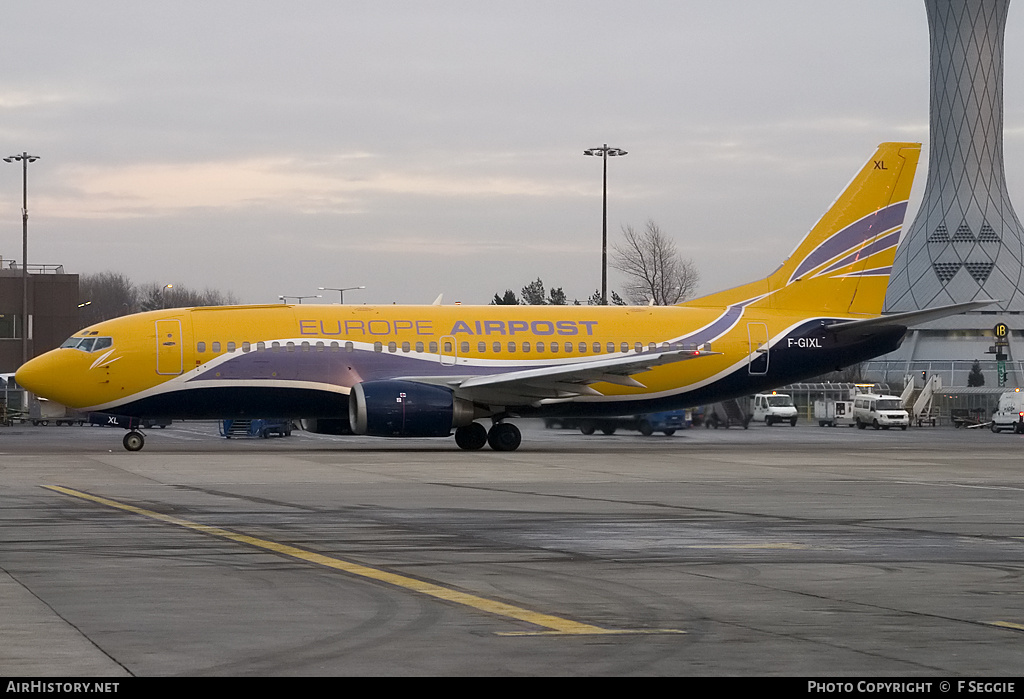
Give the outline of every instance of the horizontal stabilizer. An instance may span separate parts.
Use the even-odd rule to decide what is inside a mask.
[[[907,327],[949,316],[959,314],[996,303],[996,299],[995,300],[975,301],[915,311],[885,315],[870,319],[847,321],[834,324],[828,326],[829,332],[843,333],[889,326],[902,326]]]

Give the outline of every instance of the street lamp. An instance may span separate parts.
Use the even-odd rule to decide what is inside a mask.
[[[285,301],[288,299],[296,299],[299,304],[302,304],[303,299],[317,298],[321,298],[323,295],[309,295],[299,296],[287,295],[280,295],[279,298],[281,301]]]
[[[166,293],[168,289],[173,289],[173,284],[165,284],[161,290],[161,302],[162,308],[166,309],[167,305],[166,297]]]
[[[5,157],[4,161],[9,163],[17,161],[21,161],[23,165],[23,206],[22,210],[23,226],[22,288],[23,293],[22,316],[22,364],[26,363],[28,359],[28,288],[27,265],[27,242],[28,220],[27,197],[27,164],[35,161],[40,157],[24,153]]]
[[[627,155],[627,151],[605,145],[585,150],[583,155],[590,156],[601,156],[603,160],[603,207],[602,230],[602,289],[601,293],[602,305],[608,305],[607,286],[607,161],[608,157],[621,156]]]
[[[344,303],[343,297],[344,291],[353,290],[365,289],[367,287],[360,285],[362,286],[348,287],[343,288],[323,287],[318,287],[319,290],[330,290],[339,292],[339,303],[342,304]]]

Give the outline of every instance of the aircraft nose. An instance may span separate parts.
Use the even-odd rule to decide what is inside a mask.
[[[59,358],[54,350],[28,361],[16,371],[15,378],[18,385],[30,391],[36,395],[63,403],[60,396],[61,392],[61,384],[59,366]]]

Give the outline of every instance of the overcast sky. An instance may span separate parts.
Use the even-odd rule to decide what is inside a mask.
[[[367,286],[345,294],[348,302],[429,303],[442,291],[447,302],[481,303],[537,278],[583,301],[600,285],[601,162],[582,150],[607,143],[630,153],[609,161],[609,237],[616,241],[622,225],[656,221],[701,270],[703,294],[766,275],[778,265],[882,140],[928,140],[928,31],[921,0],[529,1],[344,1],[6,2],[0,56],[0,140],[5,155],[27,151],[42,158],[29,167],[30,263],[62,263],[68,272],[122,271],[134,280],[231,291],[243,302],[275,302],[279,295],[318,294],[317,287]],[[1019,213],[1024,203],[1024,18],[1012,5],[1006,34],[1005,151],[1009,184]],[[21,165],[0,167],[0,257],[21,260]],[[918,200],[927,172],[923,161],[915,186]]]

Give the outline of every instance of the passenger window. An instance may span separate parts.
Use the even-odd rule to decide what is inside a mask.
[[[483,341],[479,341],[477,351],[480,353],[485,353],[486,351],[486,343]]]
[[[501,343],[499,342],[494,342],[492,347],[494,353],[501,353]]]
[[[259,351],[264,351],[266,348],[265,342],[261,341],[256,344],[256,350]]]
[[[438,343],[433,341],[429,343],[429,352],[432,353],[437,353],[438,351]]]
[[[227,343],[227,352],[232,353],[235,351],[236,347],[235,342],[232,341]]]
[[[420,353],[424,352],[424,343],[421,341],[416,343],[416,352]]]
[[[608,353],[614,353],[615,351],[615,346],[614,342],[607,342],[606,349]]]
[[[545,343],[542,341],[538,341],[536,344],[536,351],[540,353],[544,352],[545,350]]]
[[[464,354],[468,353],[470,348],[469,342],[467,341],[462,341],[460,344],[460,351]]]
[[[522,343],[522,350],[525,354],[526,353],[530,352],[531,347],[530,342],[526,341]]]
[[[251,345],[248,341],[244,341],[241,348],[244,353],[248,353],[251,349]]]
[[[579,345],[579,352],[585,354],[587,351],[587,343],[585,342],[580,342]]]
[[[516,344],[513,340],[508,343],[508,350],[511,354],[512,353],[516,352]]]
[[[374,351],[380,353],[378,352],[382,352],[383,347],[381,342],[377,340],[374,344]]]
[[[411,351],[411,347],[410,342],[406,341],[402,343],[402,351],[406,353],[410,352]]]
[[[396,342],[392,341],[388,343],[388,351],[392,353],[396,352],[397,350],[397,346]]]
[[[354,350],[354,346],[352,342],[348,340],[345,344],[345,348],[346,352],[351,352]]]
[[[200,353],[205,353],[206,349],[206,343],[203,341],[199,341],[197,344],[197,352]]]
[[[215,341],[211,343],[211,351],[214,353],[219,353],[221,350],[221,345],[219,341]]]

